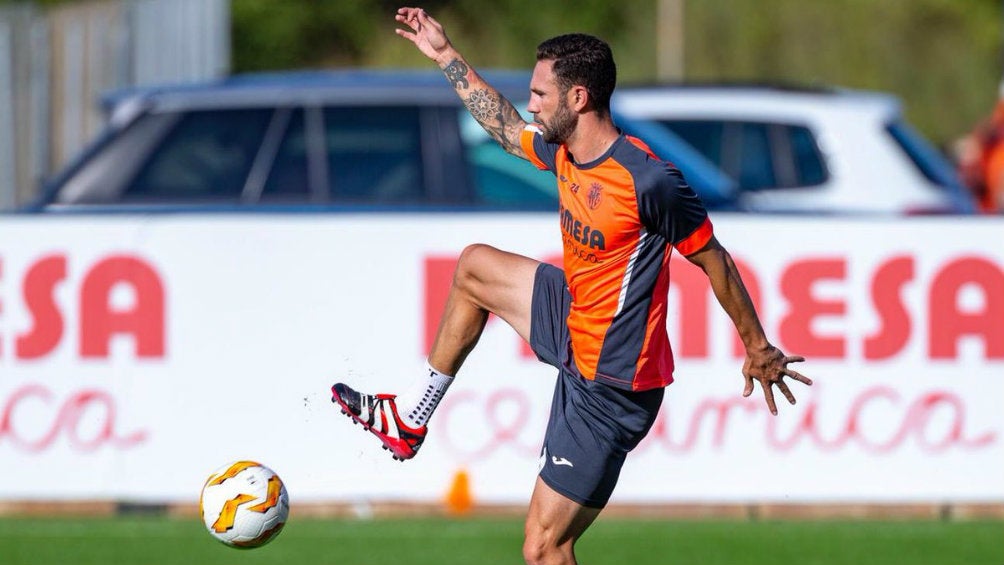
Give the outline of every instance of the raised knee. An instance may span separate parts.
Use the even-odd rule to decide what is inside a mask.
[[[489,245],[477,243],[466,246],[459,256],[457,265],[455,269],[453,282],[454,286],[464,289],[469,289],[471,284],[481,280],[480,271],[485,268],[485,262],[495,249]]]
[[[474,243],[466,246],[462,251],[458,259],[458,270],[467,269],[471,268],[482,262],[488,256],[497,250],[493,247],[489,245],[481,243]]]

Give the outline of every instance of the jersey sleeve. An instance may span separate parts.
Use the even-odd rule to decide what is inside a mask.
[[[638,188],[638,202],[640,219],[645,226],[661,235],[683,255],[688,255],[699,250],[706,245],[713,235],[713,228],[707,212],[699,197],[684,179],[680,171],[667,164],[662,171],[648,182]]]
[[[556,173],[556,155],[560,145],[547,143],[536,126],[528,124],[521,133],[520,140],[521,147],[528,157],[531,163],[539,169],[546,170]]]

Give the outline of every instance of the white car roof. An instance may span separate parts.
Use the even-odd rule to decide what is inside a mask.
[[[697,119],[703,116],[749,118],[793,119],[798,121],[831,119],[850,113],[884,122],[899,117],[901,113],[901,102],[891,94],[851,89],[803,89],[761,86],[669,85],[665,86],[630,86],[618,88],[613,95],[613,104],[627,114],[652,118],[680,116]]]

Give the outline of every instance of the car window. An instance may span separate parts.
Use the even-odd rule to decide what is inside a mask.
[[[304,111],[300,107],[292,113],[262,190],[261,201],[286,201],[301,202],[309,200],[310,191],[307,144]]]
[[[819,185],[826,181],[828,175],[826,167],[812,131],[803,125],[748,121],[714,120],[688,120],[660,120],[662,124],[684,139],[729,175],[737,180],[742,190],[761,190],[787,188],[801,188]]]
[[[522,160],[505,152],[470,115],[467,110],[459,110],[459,122],[467,160],[470,166],[478,203],[492,207],[552,210],[558,205],[555,179],[549,171],[542,171]],[[714,164],[672,131],[655,122],[631,119],[615,112],[615,121],[625,134],[636,136],[645,141],[657,155],[670,161],[680,169],[710,209],[730,209],[734,204],[735,183]],[[514,107],[526,108],[526,101],[518,101]],[[533,117],[522,111],[523,120],[531,121]]]
[[[808,128],[801,126],[784,126],[791,149],[792,159],[797,177],[795,183],[801,186],[810,186],[824,183],[827,179],[827,171],[814,136]]]
[[[239,198],[273,112],[271,109],[216,110],[192,111],[184,113],[127,186],[122,195],[123,201],[230,200],[235,201]]]
[[[737,163],[737,174],[733,175],[744,189],[753,190],[778,187],[774,172],[773,157],[769,140],[768,125],[760,123],[744,123],[739,126],[740,135],[736,157]]]
[[[325,142],[329,169],[328,174],[332,201],[338,203],[365,204],[415,204],[424,202],[426,191],[422,158],[420,108],[415,106],[372,107],[327,107],[324,111]]]
[[[954,170],[941,154],[908,125],[900,120],[887,124],[886,131],[902,149],[921,174],[933,183],[945,187],[950,187],[958,183],[956,179]]]
[[[460,112],[460,128],[466,160],[471,168],[471,176],[474,180],[475,197],[478,203],[490,207],[553,210],[557,209],[557,191],[554,176],[550,172],[540,170],[531,164],[506,152],[474,119],[467,110],[463,108]]]
[[[146,157],[180,118],[179,112],[145,114],[119,130],[105,130],[93,147],[83,154],[66,172],[66,177],[59,183],[52,185],[57,189],[54,193],[54,202],[61,205],[88,204],[105,204],[119,200],[121,193],[139,169]]]
[[[719,121],[664,120],[660,122],[666,126],[700,152],[709,160],[721,169],[722,166],[722,150],[724,123]]]

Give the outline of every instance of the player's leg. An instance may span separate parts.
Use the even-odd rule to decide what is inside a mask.
[[[647,434],[657,417],[664,393],[662,388],[640,392],[618,389],[584,378],[574,370],[566,367],[560,370],[556,383],[542,449],[539,475],[528,515],[524,553],[527,563],[574,563],[574,544],[611,498],[627,456]]]
[[[466,247],[459,258],[444,310],[428,359],[428,371],[416,379],[396,400],[398,408],[408,424],[412,426],[425,426],[469,354],[473,350],[483,331],[490,313],[508,322],[523,339],[529,340],[532,296],[535,273],[539,262],[523,256],[499,250],[487,245],[477,244]]]
[[[391,451],[395,459],[406,460],[416,455],[427,433],[426,425],[462,364],[479,339],[490,312],[508,322],[525,340],[530,336],[530,311],[535,273],[539,261],[484,245],[476,244],[467,247],[460,256],[429,360],[427,371],[418,377],[402,395],[360,393],[342,383],[336,383],[332,388],[332,400],[340,405],[342,412],[379,438],[384,448]]]
[[[490,312],[506,321],[520,336],[529,341],[532,292],[538,261],[477,243],[466,248],[460,256],[446,304],[429,357],[429,363],[435,369],[446,374],[455,375],[479,339]]]
[[[532,565],[565,565],[577,563],[574,553],[574,545],[599,514],[601,509],[584,506],[562,495],[554,490],[538,477],[530,502],[529,509],[525,525],[525,536],[523,548],[523,555],[526,563]]]

